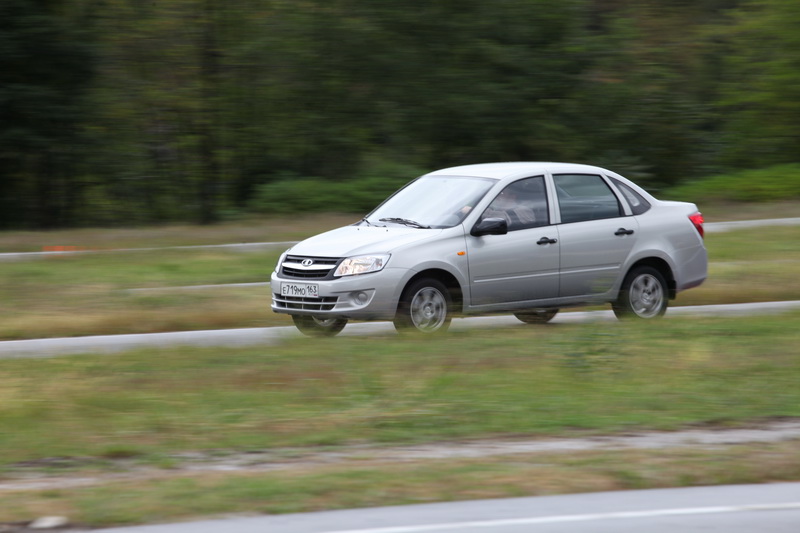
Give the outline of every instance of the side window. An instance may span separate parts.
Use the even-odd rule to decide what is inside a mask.
[[[537,176],[516,181],[502,190],[483,213],[481,219],[492,218],[503,218],[507,221],[509,231],[549,225],[549,213],[543,176]]]
[[[601,177],[597,175],[569,174],[554,175],[554,178],[562,223],[567,223],[610,218],[622,216],[622,211],[617,197]]]
[[[610,178],[614,184],[619,190],[625,198],[631,208],[633,215],[640,215],[649,210],[652,205],[633,189],[619,180],[612,178]]]

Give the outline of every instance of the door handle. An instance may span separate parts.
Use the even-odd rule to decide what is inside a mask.
[[[547,237],[541,237],[537,242],[538,245],[554,244],[558,242],[556,239],[551,239]]]
[[[617,236],[628,235],[632,235],[635,231],[631,229],[619,228],[614,234]]]

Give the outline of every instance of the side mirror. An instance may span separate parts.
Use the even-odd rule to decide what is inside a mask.
[[[487,218],[478,222],[472,229],[470,233],[472,236],[495,235],[502,235],[507,234],[508,230],[507,220],[501,218]]]

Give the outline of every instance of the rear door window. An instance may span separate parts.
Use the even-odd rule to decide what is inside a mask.
[[[602,178],[598,175],[578,174],[558,174],[553,176],[557,194],[562,223],[569,223],[620,217],[622,213],[620,204],[615,194]]]

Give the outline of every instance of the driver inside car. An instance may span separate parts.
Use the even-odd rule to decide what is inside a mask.
[[[509,230],[519,229],[525,227],[530,227],[536,224],[536,217],[533,210],[523,201],[518,190],[519,186],[515,183],[508,186],[495,198],[484,213],[481,219],[492,218],[502,218],[506,220]]]

